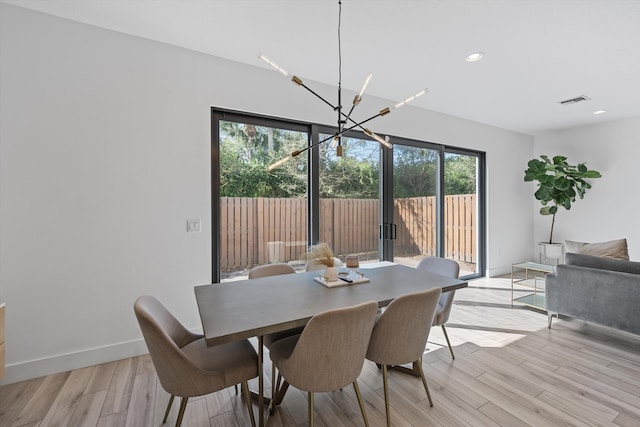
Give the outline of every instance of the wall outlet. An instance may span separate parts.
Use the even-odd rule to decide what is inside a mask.
[[[187,220],[187,232],[190,233],[197,233],[201,232],[201,220],[199,219],[191,219]]]

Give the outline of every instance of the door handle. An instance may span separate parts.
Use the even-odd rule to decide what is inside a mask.
[[[388,234],[389,224],[385,223],[384,224],[380,224],[380,239],[387,240],[388,238]]]
[[[380,224],[380,239],[387,240],[395,240],[396,238],[396,224],[388,223],[383,223],[385,224]]]

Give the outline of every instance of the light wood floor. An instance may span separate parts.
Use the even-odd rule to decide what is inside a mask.
[[[424,357],[424,368],[434,401],[434,408],[429,407],[420,380],[397,372],[390,372],[392,419],[393,426],[583,426],[640,426],[640,337],[567,319],[555,320],[552,330],[547,330],[545,314],[510,304],[509,279],[482,279],[472,282],[470,288],[458,291],[448,328],[457,359],[451,359],[440,328],[433,328]],[[149,357],[142,356],[0,387],[0,426],[159,426],[169,396],[161,389]],[[204,397],[190,400],[183,426],[249,426],[246,409],[232,388]],[[341,391],[315,395],[316,424],[320,426],[363,426],[353,389],[349,387]],[[371,426],[384,426],[385,422],[381,375],[375,365],[366,363],[359,380]],[[306,426],[307,416],[306,394],[291,388],[282,405],[269,420],[268,426]],[[175,404],[168,425],[174,425],[177,409]]]

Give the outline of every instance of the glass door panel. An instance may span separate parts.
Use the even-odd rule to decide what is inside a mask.
[[[394,262],[414,267],[423,256],[437,256],[437,199],[438,151],[433,149],[395,144],[393,151],[393,198],[394,207],[393,211],[394,235],[393,246]]]
[[[319,241],[328,243],[337,257],[343,260],[347,255],[358,254],[361,264],[379,260],[380,189],[380,144],[374,141],[355,138],[342,137],[343,157],[336,156],[336,150],[331,148],[329,143],[319,146]],[[320,140],[331,135],[320,134]]]
[[[445,257],[457,261],[460,266],[460,276],[478,273],[478,252],[477,243],[478,229],[477,224],[478,212],[477,195],[478,179],[478,158],[475,156],[446,152],[444,158],[444,191],[445,195],[444,218],[444,241]]]
[[[220,187],[220,282],[247,278],[248,269],[258,265],[280,262],[287,262],[302,270],[304,264],[301,259],[306,250],[307,222],[307,156],[301,156],[271,171],[267,171],[266,166],[294,151],[308,145],[308,133],[222,120],[219,125]]]

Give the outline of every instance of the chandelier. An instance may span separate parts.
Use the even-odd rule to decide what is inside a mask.
[[[373,75],[369,74],[366,78],[361,89],[354,98],[348,113],[343,112],[341,83],[342,77],[341,29],[341,21],[342,1],[338,0],[338,78],[337,105],[334,105],[305,84],[302,79],[295,75],[290,78],[293,83],[305,89],[337,112],[337,130],[333,135],[311,144],[300,150],[295,150],[289,155],[268,166],[267,170],[272,170],[280,166],[289,160],[327,141],[332,140],[331,148],[336,148],[336,156],[342,156],[342,134],[357,128],[390,150],[392,146],[388,136],[383,137],[371,131],[363,125],[374,119],[388,114],[392,111],[391,107],[386,107],[367,119],[360,121],[355,120],[350,116],[361,101],[364,93]],[[288,71],[263,54],[257,56],[284,76],[289,77]],[[395,104],[394,109],[400,108],[429,91],[425,89],[402,101]]]

